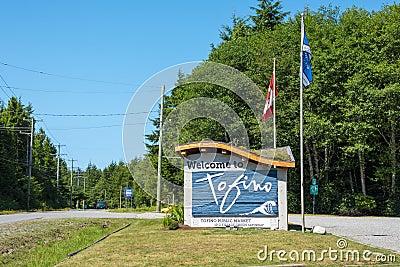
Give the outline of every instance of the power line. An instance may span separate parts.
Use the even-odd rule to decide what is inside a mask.
[[[48,135],[52,138],[53,142],[54,140],[55,142],[60,144],[59,140],[56,139],[52,133],[47,125],[41,117],[38,118],[42,119],[41,122],[41,124],[42,122],[44,126]],[[67,146],[63,147],[66,149],[67,153],[62,155],[66,155],[68,159],[72,156],[69,155],[71,155],[70,151],[69,151]]]
[[[60,131],[77,130],[95,129],[105,128],[120,127],[127,126],[140,125],[144,125],[147,123],[133,123],[131,124],[126,124],[120,125],[122,124],[109,125],[97,126],[87,127],[83,127],[67,128],[55,129],[51,129],[54,131]]]
[[[42,118],[38,117],[42,120],[39,122],[43,123],[44,126],[49,136],[55,141],[57,142],[55,143],[60,143],[54,136],[49,129],[47,125]]]
[[[101,117],[120,116],[132,115],[143,114],[147,114],[155,111],[150,111],[148,112],[139,112],[121,113],[117,113],[99,114],[61,114],[43,113],[34,113],[34,115],[41,116],[63,117]]]
[[[4,93],[7,97],[7,98],[11,98],[10,97],[6,91],[4,89],[2,85],[1,88]],[[2,101],[4,102],[3,99]]]
[[[47,125],[44,120],[40,117],[39,117],[41,120],[41,124],[42,122],[44,126],[47,134],[51,137],[52,140],[59,144],[62,143],[56,138],[55,138],[53,133],[52,133]],[[68,159],[71,157],[71,154],[68,148],[68,146],[66,146],[62,147],[66,149],[66,154],[62,154],[65,155],[66,155]]]
[[[5,66],[14,68],[25,71],[43,75],[47,76],[51,76],[60,78],[76,80],[93,82],[106,84],[119,85],[132,87],[137,86],[141,86],[137,84],[131,84],[122,82],[108,81],[92,79],[77,77],[66,75],[58,74],[42,71],[37,70],[18,66],[2,62],[0,62],[0,64],[1,64]],[[145,87],[150,87],[159,88],[159,86],[147,86]]]
[[[1,74],[0,73],[0,77],[1,79],[12,94],[13,96],[17,98],[17,97],[14,92],[5,80]],[[3,92],[5,92],[4,89]]]
[[[16,126],[18,127],[10,126],[0,126],[0,130],[4,130],[17,131],[26,130],[30,128],[28,127],[20,127]]]
[[[56,74],[43,71],[40,71],[23,67],[18,66],[2,62],[0,62],[0,64],[1,64],[5,66],[14,68],[30,72],[44,75],[48,76],[52,76],[66,79],[70,79],[77,80],[94,82],[101,83],[110,84],[117,85],[115,84],[127,86],[132,86],[132,84],[125,83],[121,82],[105,81],[101,80],[89,79],[84,78],[76,77],[65,75]]]
[[[8,87],[17,90],[28,91],[35,92],[54,93],[62,93],[81,94],[127,94],[132,94],[135,92],[133,91],[108,91],[86,91],[78,90],[80,91],[66,90],[54,90],[34,89],[30,88],[12,87]],[[8,88],[5,86],[0,86],[3,90],[3,88]]]
[[[10,97],[7,93],[3,88],[2,86],[1,88],[2,90],[7,97],[10,98]],[[0,98],[0,100],[3,100],[1,101],[5,103],[5,101]]]

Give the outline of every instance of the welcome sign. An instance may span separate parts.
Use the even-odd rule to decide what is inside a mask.
[[[226,171],[204,171],[192,173],[192,215],[195,216],[248,216],[252,217],[275,216],[279,215],[278,214],[277,170],[266,171],[240,170],[228,170]]]
[[[174,149],[184,158],[184,224],[194,227],[225,227],[229,226],[263,228],[282,229],[287,230],[288,226],[287,215],[287,197],[286,176],[288,167],[294,167],[294,160],[288,147],[282,148],[279,155],[283,160],[272,160],[255,152],[249,152],[223,143],[213,142],[202,142],[178,146]]]

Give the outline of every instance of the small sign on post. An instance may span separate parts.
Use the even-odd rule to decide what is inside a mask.
[[[312,180],[312,184],[310,186],[310,193],[313,197],[313,214],[315,214],[315,196],[318,195],[318,185],[316,183],[316,178],[313,178]]]
[[[124,191],[125,202],[125,206],[127,206],[127,199],[130,199],[131,205],[130,205],[132,209],[132,206],[133,192],[132,188],[126,188]]]
[[[127,198],[132,198],[133,196],[133,192],[132,188],[126,188],[124,191],[124,197]]]
[[[310,194],[313,195],[318,195],[318,185],[314,184],[316,185],[313,184],[311,185],[310,186]]]

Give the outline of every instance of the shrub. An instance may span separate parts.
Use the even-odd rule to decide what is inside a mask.
[[[184,211],[182,206],[175,206],[177,207],[173,207],[171,211],[171,217],[176,221],[179,223],[183,223],[184,221]]]
[[[395,194],[389,198],[386,202],[386,206],[385,213],[386,216],[399,216],[400,214],[400,199],[399,194]]]
[[[168,225],[169,230],[175,230],[179,228],[179,223],[177,221],[173,220],[171,220],[169,226]]]
[[[293,193],[292,192],[288,192],[287,194],[287,198],[288,212],[291,213],[300,213],[300,208],[299,210],[300,204],[299,198],[300,200],[300,198]]]
[[[163,219],[162,223],[164,228],[169,227],[169,226],[171,223],[173,219],[169,216],[167,214]]]
[[[339,215],[346,216],[358,216],[362,215],[356,208],[354,202],[354,198],[349,194],[345,194],[342,198],[340,203],[337,208],[335,213]]]
[[[363,214],[371,214],[372,212],[377,206],[376,202],[372,196],[365,196],[361,194],[359,194],[354,197],[355,201],[355,205],[356,209],[357,210]]]
[[[319,191],[318,202],[319,212],[324,213],[330,214],[335,212],[335,211],[340,204],[340,200],[342,199],[342,193],[339,189],[338,191],[338,186],[333,182],[329,182],[319,187]]]
[[[179,223],[183,223],[184,219],[184,214],[183,207],[174,207],[171,206],[169,207],[161,210],[166,213],[166,215],[163,219],[163,227],[168,227],[168,229],[173,230],[175,230],[179,228]]]

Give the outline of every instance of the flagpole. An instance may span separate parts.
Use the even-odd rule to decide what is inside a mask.
[[[301,41],[300,62],[300,74],[299,72],[300,78],[300,156],[301,188],[301,215],[302,231],[304,234],[305,230],[305,225],[304,204],[304,172],[303,151],[303,51],[304,33],[304,29],[303,12],[301,15]]]
[[[276,58],[274,58],[273,65],[273,75],[274,79],[273,88],[273,136],[274,141],[273,146],[275,150],[277,145],[276,142],[276,107],[275,103],[276,95],[276,79],[275,70],[276,62]]]

